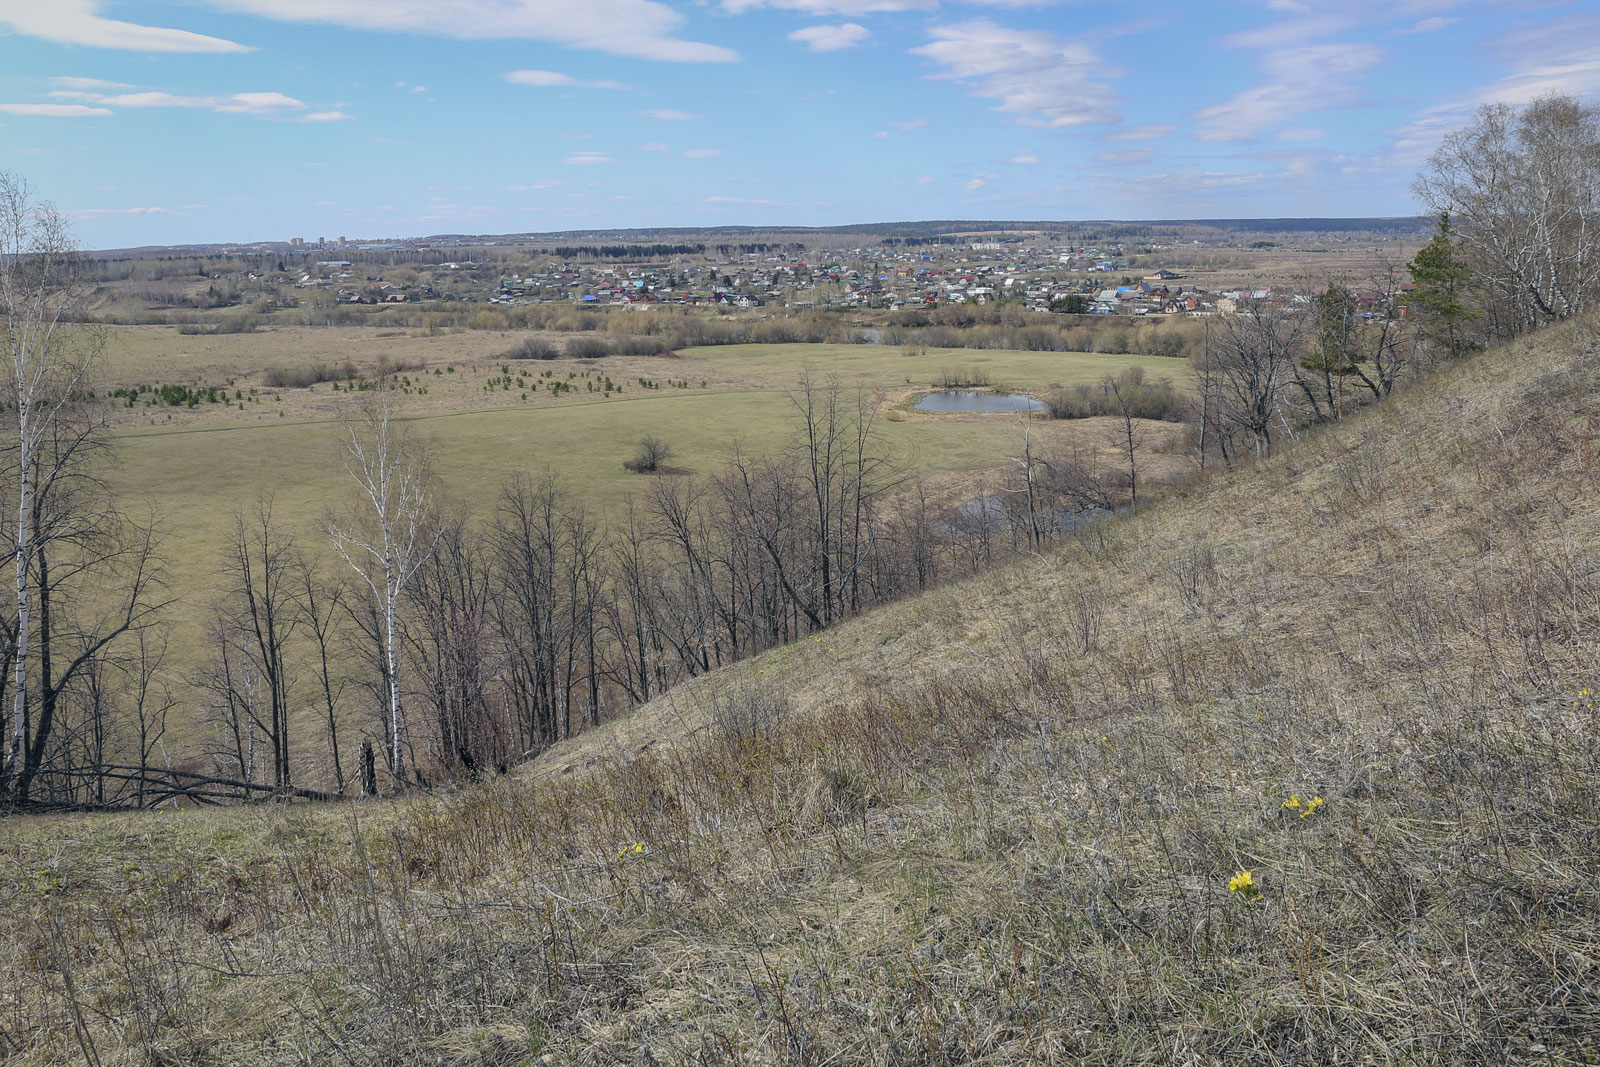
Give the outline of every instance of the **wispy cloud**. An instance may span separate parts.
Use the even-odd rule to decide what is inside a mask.
[[[58,76],[47,79],[50,84],[62,90],[98,91],[131,90],[139,88],[139,86],[125,83],[115,82],[94,78],[70,76]]]
[[[638,112],[639,117],[662,121],[688,121],[703,118],[703,115],[691,113],[673,109],[646,109]]]
[[[1104,135],[1104,140],[1120,142],[1132,142],[1154,140],[1167,136],[1176,131],[1178,127],[1172,124],[1142,124],[1122,127],[1108,132]]]
[[[838,16],[855,17],[873,14],[912,11],[930,11],[939,8],[939,0],[722,0],[722,9],[732,15],[762,8],[772,8],[799,12],[816,17]]]
[[[382,4],[367,0],[204,0],[212,6],[285,22],[339,25],[350,29],[408,33],[456,39],[527,39],[624,56],[672,62],[732,62],[739,58],[734,50],[718,45],[681,39],[675,35],[686,21],[683,15],[661,0],[492,0],[410,0],[403,4]],[[8,4],[23,0],[0,0]]]
[[[532,69],[509,71],[502,76],[505,81],[515,84],[537,87],[568,87],[607,90],[623,89],[622,83],[608,80],[588,80],[578,79],[566,74],[552,71]]]
[[[0,0],[0,24],[8,25],[18,34],[59,44],[147,52],[184,53],[235,53],[253,51],[249,47],[235,42],[177,29],[153,27],[104,18],[98,14],[101,4],[93,0]]]
[[[835,25],[818,25],[795,30],[787,35],[788,40],[806,45],[812,52],[830,52],[857,47],[872,36],[871,31],[858,23],[849,22]]]
[[[1191,115],[1200,127],[1195,136],[1202,141],[1249,141],[1265,129],[1288,122],[1307,112],[1353,104],[1360,98],[1359,76],[1379,65],[1383,50],[1365,42],[1337,42],[1268,49],[1259,63],[1267,80],[1222,102],[1196,109]]]
[[[1155,150],[1152,146],[1141,148],[1101,153],[1094,157],[1095,162],[1103,165],[1116,166],[1128,166],[1146,163],[1153,157]]]
[[[1460,22],[1459,18],[1432,17],[1421,20],[1408,28],[1398,28],[1390,31],[1392,35],[1400,36],[1425,33],[1437,31]]]
[[[1000,100],[995,110],[1020,116],[1022,122],[1044,126],[1063,127],[1116,121],[1118,97],[1110,87],[1098,80],[1120,74],[1083,42],[1063,38],[1045,31],[1009,29],[984,18],[958,24],[935,26],[929,31],[934,42],[911,50],[946,69],[933,77],[960,81],[974,96]]]
[[[596,152],[581,152],[564,157],[562,163],[570,165],[606,165],[614,162],[612,158],[602,153]]]
[[[80,104],[56,104],[18,103],[16,104],[0,104],[0,113],[4,113],[23,116],[66,118],[98,117],[112,115],[113,111],[100,107],[93,107]]]
[[[119,109],[175,108],[208,110],[212,112],[300,122],[322,123],[351,120],[355,117],[339,109],[313,111],[303,101],[279,92],[244,92],[221,95],[191,96],[155,90],[116,93],[96,92],[79,89],[57,89],[48,94],[54,98],[81,101],[79,106],[94,105],[81,113],[110,114],[107,108]]]
[[[697,159],[714,158],[724,155],[724,150],[717,148],[696,148],[684,151],[680,154],[686,158]]]
[[[102,216],[176,216],[181,213],[164,207],[134,207],[118,209],[79,209],[68,212],[72,217],[87,218]]]

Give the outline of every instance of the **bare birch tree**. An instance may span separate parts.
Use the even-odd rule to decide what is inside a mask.
[[[1433,214],[1447,214],[1476,271],[1480,290],[1509,304],[1523,329],[1582,313],[1600,294],[1600,110],[1569,95],[1552,93],[1521,107],[1503,103],[1483,106],[1471,124],[1445,138],[1412,188]]]
[[[34,728],[31,718],[35,697],[33,681],[31,576],[35,561],[35,493],[41,445],[81,385],[97,336],[74,322],[85,293],[78,250],[64,217],[49,203],[38,200],[21,176],[0,170],[0,329],[4,335],[6,357],[0,367],[0,402],[8,419],[7,434],[14,451],[16,521],[11,545],[15,584],[15,623],[11,665],[13,689],[6,741],[0,759],[0,795],[14,795],[18,782],[27,778],[23,766]]]
[[[383,695],[388,722],[390,775],[396,788],[403,782],[408,741],[399,672],[400,608],[405,591],[432,550],[436,536],[427,447],[416,441],[396,417],[394,391],[381,384],[356,411],[344,413],[341,420],[346,468],[356,488],[357,502],[347,515],[330,519],[326,527],[335,550],[368,587],[378,619],[385,678]]]

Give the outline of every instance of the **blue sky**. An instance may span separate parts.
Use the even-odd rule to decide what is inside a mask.
[[[1600,95],[1600,14],[1592,4],[1431,0],[1271,0],[1138,6],[1016,0],[593,0],[0,0],[0,168],[16,171],[71,217],[85,246],[720,224],[829,224],[929,218],[1116,218],[1400,215],[1416,210],[1407,186],[1436,140],[1490,100],[1526,101],[1548,90]]]

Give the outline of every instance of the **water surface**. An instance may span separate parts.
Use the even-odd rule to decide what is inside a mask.
[[[966,390],[948,390],[928,393],[915,405],[914,410],[937,413],[1003,413],[1044,410],[1044,404],[1026,394],[1017,393],[1005,394]]]

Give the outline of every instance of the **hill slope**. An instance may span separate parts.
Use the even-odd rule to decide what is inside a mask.
[[[900,605],[704,679],[626,720],[549,753],[520,778],[403,803],[134,817],[54,818],[4,826],[1,1045],[24,1062],[665,1063],[1255,1062],[1591,1062],[1599,1053],[1600,722],[1593,708],[1595,626],[1600,623],[1599,358],[1555,330],[1467,362],[1391,403],[1153,513],[1113,522],[1047,557]]]

